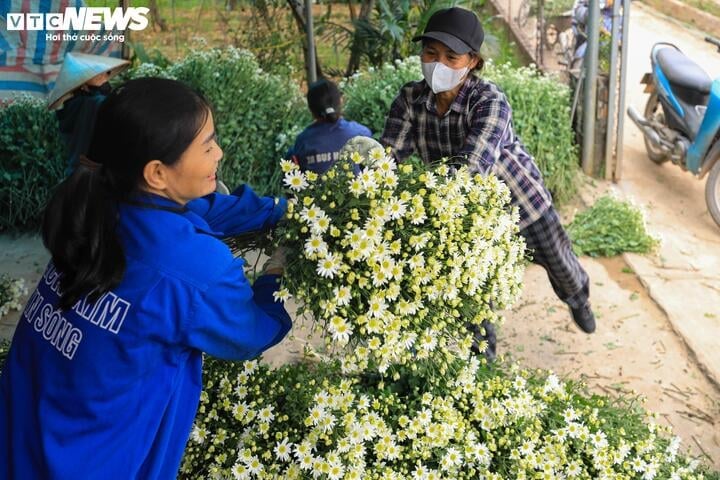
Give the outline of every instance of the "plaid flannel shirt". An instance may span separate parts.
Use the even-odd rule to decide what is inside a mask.
[[[495,84],[471,75],[467,78],[446,114],[438,117],[435,102],[435,96],[425,81],[413,82],[404,85],[392,104],[381,139],[382,144],[391,147],[397,160],[402,161],[415,152],[427,163],[446,157],[449,162],[467,164],[471,171],[486,174],[491,171],[507,184],[511,192],[513,204],[519,206],[521,230],[534,222],[552,205],[552,197],[544,185],[540,171],[512,129],[510,106],[505,96]]]

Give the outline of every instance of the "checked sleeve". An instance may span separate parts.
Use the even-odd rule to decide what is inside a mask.
[[[391,105],[389,113],[385,123],[384,130],[380,139],[382,145],[391,147],[393,154],[399,163],[415,152],[415,147],[412,129],[412,111],[407,97],[406,88],[403,88],[395,99]]]
[[[511,121],[511,108],[504,94],[494,86],[487,89],[482,98],[471,111],[471,118],[469,122],[469,130],[463,147],[458,155],[465,155],[471,172],[488,173],[500,156],[502,147],[510,127]]]

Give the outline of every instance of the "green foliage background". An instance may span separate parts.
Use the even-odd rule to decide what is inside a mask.
[[[228,48],[198,50],[180,61],[165,67],[147,63],[133,69],[123,78],[154,76],[177,79],[187,83],[203,93],[214,107],[214,119],[219,142],[225,153],[220,170],[220,177],[230,188],[248,182],[259,194],[277,194],[281,191],[279,161],[300,131],[310,120],[304,97],[295,83],[283,77],[266,73],[249,52]],[[54,113],[47,110],[44,102],[36,99],[25,98],[0,108],[0,225],[0,231],[24,231],[38,229],[43,209],[52,188],[63,179],[66,160],[66,154]]]
[[[300,87],[289,78],[265,72],[250,52],[233,48],[215,49],[199,48],[179,62],[163,66],[145,63],[129,71],[126,77],[155,76],[174,78],[186,82],[206,95],[215,108],[215,122],[220,144],[225,154],[220,171],[221,178],[230,188],[246,182],[262,194],[276,194],[281,191],[279,161],[298,134],[311,120]],[[51,189],[62,179],[66,155],[53,113],[46,110],[43,101],[24,99],[0,109],[0,231],[24,231],[38,229],[42,211]],[[499,85],[507,95],[514,112],[516,132],[535,158],[556,201],[561,203],[574,195],[578,153],[569,119],[569,89],[554,79],[542,75],[534,69],[488,64],[482,74]],[[404,83],[422,78],[417,56],[366,70],[343,82],[346,117],[367,125],[379,138],[390,104]]]
[[[45,102],[27,97],[15,102],[5,107],[0,106],[0,231],[9,230],[25,230],[34,228],[39,224],[42,210],[52,188],[62,177],[65,166],[66,156],[65,147],[58,131],[57,121],[52,113],[47,111]]]

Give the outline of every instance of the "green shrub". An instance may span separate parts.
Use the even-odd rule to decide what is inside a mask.
[[[513,121],[516,133],[535,159],[548,187],[558,203],[568,200],[574,194],[578,159],[578,148],[574,142],[574,135],[570,119],[570,89],[552,77],[542,75],[537,69],[530,67],[515,68],[508,64],[496,65],[488,62],[481,75],[496,83],[505,93],[513,109]],[[347,117],[367,125],[378,138],[382,132],[386,115],[401,86],[408,82],[422,78],[418,56],[393,63],[378,69],[369,69],[356,75],[342,85],[345,97],[345,112]]]
[[[577,215],[567,229],[573,244],[573,249],[578,255],[601,256],[611,256],[620,254],[624,252],[647,253],[657,246],[658,241],[647,233],[644,216],[641,210],[626,201],[622,201],[609,196],[604,196],[597,200],[593,206]]]
[[[506,94],[513,110],[513,122],[516,133],[535,160],[544,178],[546,185],[552,193],[557,203],[562,203],[570,199],[575,193],[578,166],[579,150],[574,140],[575,136],[570,119],[571,92],[569,88],[553,77],[544,75],[534,67],[515,68],[507,64],[500,65],[488,64],[483,76],[496,83]]]
[[[16,101],[0,108],[0,231],[11,230],[32,230],[39,226],[43,209],[51,189],[62,178],[67,156],[64,144],[60,136],[55,115],[47,109],[44,101],[27,97],[23,97]]]
[[[297,134],[311,119],[303,96],[295,83],[286,78],[264,72],[250,52],[230,47],[223,49],[197,50],[178,62],[164,69],[152,64],[143,64],[127,73],[132,78],[148,75],[173,78],[187,83],[203,93],[210,101],[214,109],[214,120],[219,143],[224,151],[224,158],[220,167],[220,178],[231,188],[242,183],[248,183],[261,194],[278,193],[280,189],[279,161],[294,141]]]
[[[546,0],[544,4],[544,13],[545,17],[558,16],[562,15],[572,10],[574,5],[574,0]]]

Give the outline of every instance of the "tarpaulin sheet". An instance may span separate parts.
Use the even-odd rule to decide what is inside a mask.
[[[7,13],[64,13],[67,7],[79,8],[86,6],[82,0],[0,0],[0,100],[7,99],[23,93],[45,98],[52,89],[66,52],[71,51],[120,57],[122,52],[122,44],[115,41],[101,41],[95,42],[69,38],[63,40],[63,34],[67,33],[69,37],[78,37],[84,33],[102,34],[114,32],[100,32],[29,30],[9,30],[7,20]],[[56,40],[46,38],[48,33],[54,34],[60,38]]]

